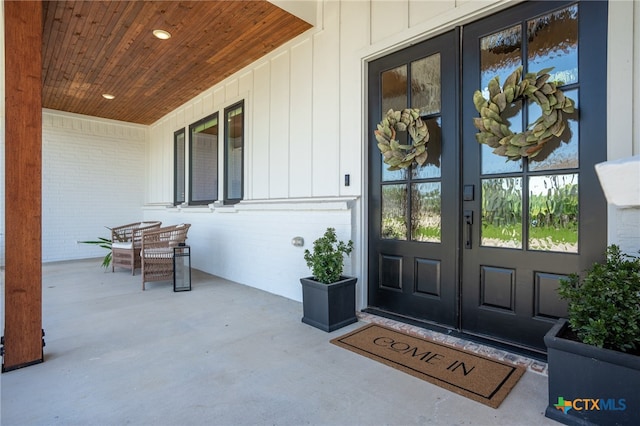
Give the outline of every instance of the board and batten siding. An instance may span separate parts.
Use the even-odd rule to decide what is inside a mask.
[[[150,169],[147,204],[172,202],[173,192],[173,132],[215,112],[222,114],[224,108],[240,100],[245,100],[245,200],[258,200],[359,195],[359,184],[343,187],[344,177],[340,166],[344,161],[349,163],[347,173],[356,178],[360,173],[360,162],[359,150],[346,158],[341,157],[340,119],[348,119],[359,132],[362,124],[358,108],[343,118],[340,97],[339,2],[333,2],[324,10],[329,16],[330,30],[308,32],[290,42],[285,48],[271,54],[247,69],[237,73],[166,116],[151,126]],[[347,142],[359,146],[360,140]]]
[[[305,33],[250,66],[228,78],[150,126],[150,137],[145,218],[162,220],[166,223],[191,222],[188,242],[192,247],[193,266],[212,274],[301,301],[299,278],[310,274],[301,254],[329,226],[335,227],[340,238],[357,240],[362,167],[362,98],[360,61],[356,51],[367,45],[368,24],[366,20],[351,20],[347,30],[342,28],[341,9],[347,8],[355,15],[360,10],[355,3],[328,2],[322,5],[320,27]],[[240,100],[245,100],[245,174],[244,201],[235,207],[208,207],[166,208],[173,202],[173,133],[212,113],[223,114],[224,108]],[[345,273],[359,275],[354,254],[346,263]],[[351,32],[358,35],[349,39],[350,52],[341,47],[341,37]],[[291,242],[295,236],[305,239],[305,247],[294,247]],[[350,174],[350,186],[344,186],[344,174]],[[342,73],[349,79],[343,83]]]

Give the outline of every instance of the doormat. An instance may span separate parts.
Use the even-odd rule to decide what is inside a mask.
[[[501,403],[525,372],[524,368],[471,353],[375,324],[370,324],[345,335],[331,340],[331,343],[377,361],[466,397],[497,409]]]

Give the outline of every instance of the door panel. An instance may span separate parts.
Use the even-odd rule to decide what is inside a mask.
[[[600,102],[605,79],[606,50],[600,41],[594,40],[593,31],[602,37],[606,20],[606,2],[531,2],[518,6],[465,27],[463,41],[463,183],[478,188],[478,199],[463,201],[463,209],[472,211],[477,219],[471,228],[472,244],[462,252],[461,322],[462,330],[544,352],[543,336],[557,318],[566,315],[566,304],[558,298],[556,291],[560,280],[570,273],[583,270],[603,253],[606,242],[606,204],[595,176],[593,164],[606,158],[606,129],[603,121],[594,117],[605,117],[604,102]],[[561,137],[550,141],[535,158],[509,161],[492,153],[493,149],[476,141],[473,120],[478,114],[471,100],[475,90],[487,91],[488,81],[498,74],[501,84],[518,66],[524,66],[524,73],[552,67],[551,80],[564,82],[560,89],[577,103],[579,113],[569,114],[567,127]],[[508,116],[513,132],[521,132],[542,113],[536,104],[520,102],[511,106]]]
[[[369,219],[370,226],[369,267],[369,304],[374,307],[457,328],[457,263],[456,259],[457,235],[457,195],[458,175],[456,162],[458,142],[457,103],[455,94],[459,85],[455,74],[442,71],[457,68],[458,55],[454,46],[458,45],[458,32],[452,31],[433,39],[413,46],[388,57],[372,62],[369,69],[371,106],[369,119],[372,130],[389,109],[418,108],[429,130],[428,157],[426,164],[408,170],[388,171],[375,145],[375,137],[370,135],[373,144],[370,158]],[[409,143],[406,132],[398,132],[399,143]]]

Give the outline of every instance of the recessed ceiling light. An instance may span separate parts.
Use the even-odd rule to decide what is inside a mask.
[[[111,94],[106,93],[101,95],[106,99],[111,100],[115,98],[115,96]]]
[[[164,40],[169,39],[171,36],[172,35],[168,32],[163,30],[157,29],[155,30],[153,30],[153,35],[159,39]]]

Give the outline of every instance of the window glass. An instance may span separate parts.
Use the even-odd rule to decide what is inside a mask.
[[[501,88],[507,77],[522,64],[521,56],[522,52],[522,30],[520,25],[514,26],[481,38],[480,43],[481,79],[481,85],[484,97],[489,98],[488,84],[493,77],[498,76]]]
[[[578,174],[568,174],[566,175],[557,175],[535,176],[529,178],[529,238],[528,245],[530,250],[535,250],[578,253],[578,208],[579,204],[578,195],[579,191],[578,180]]]
[[[441,242],[441,186],[440,182],[427,182],[412,184],[411,195],[411,228],[412,240],[424,242]]]
[[[394,170],[392,171],[388,170],[389,166],[384,163],[384,158],[382,154],[380,156],[380,161],[382,165],[382,181],[390,181],[407,180],[407,169]]]
[[[419,108],[421,116],[440,113],[441,107],[441,82],[440,73],[441,69],[440,52],[428,57],[415,61],[411,63],[411,103],[412,108]]]
[[[225,203],[230,202],[237,202],[243,198],[243,158],[244,136],[244,123],[243,102],[230,107],[225,110],[226,121],[225,136]]]
[[[566,85],[578,82],[578,4],[570,6],[527,22],[528,44],[528,68],[530,72],[537,72],[543,69],[552,67],[550,80]]]
[[[189,172],[190,178],[190,204],[208,204],[218,199],[218,116],[217,113],[195,123],[190,126],[190,148],[189,152],[190,160],[190,168]]]
[[[486,100],[490,98],[488,86],[490,80],[497,76],[501,88],[509,75],[513,73],[522,63],[521,57],[522,51],[522,27],[517,25],[486,36],[480,39],[481,83],[482,93]],[[506,161],[502,158],[493,154],[493,148],[482,144],[482,174],[491,174],[517,172],[522,170],[522,161]],[[522,131],[522,102],[515,102],[502,113],[502,117],[508,120],[511,130],[516,133]]]
[[[382,196],[381,233],[383,239],[403,240],[407,240],[407,236],[408,232],[406,215],[407,205],[407,184],[395,184],[391,185],[382,185]]]
[[[482,179],[482,203],[481,242],[482,246],[509,248],[522,248],[522,178],[506,178]]]
[[[567,119],[567,125],[562,135],[558,138],[555,137],[548,141],[538,155],[529,160],[529,170],[533,171],[565,169],[579,168],[579,138],[578,107],[579,94],[577,89],[572,90],[564,91],[565,96],[569,97],[575,102],[576,110],[570,114],[562,112],[563,117]],[[534,122],[542,113],[538,104],[532,102],[529,106],[529,121]]]
[[[174,132],[174,205],[178,205],[185,202],[185,130],[184,128]]]
[[[441,121],[441,117],[435,117],[437,118],[423,119],[427,126],[429,134],[429,139],[427,145],[427,150],[428,156],[426,161],[422,166],[412,167],[412,179],[416,179],[439,178],[441,175],[441,159],[442,145],[441,141],[442,137]]]
[[[382,73],[382,114],[385,115],[389,109],[400,111],[408,107],[407,88],[407,65],[402,65],[402,66],[386,71]]]

